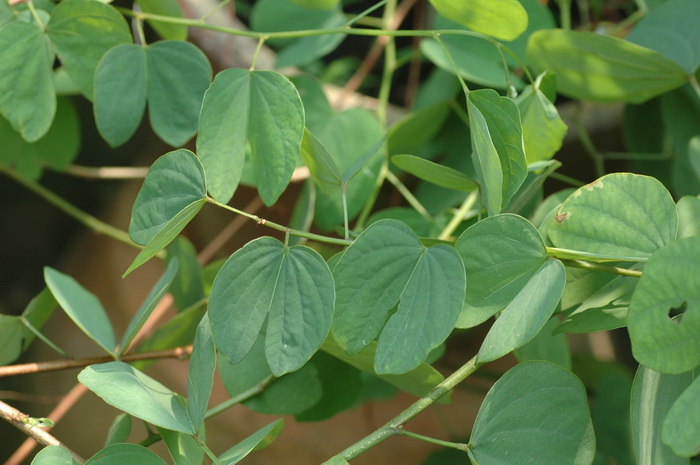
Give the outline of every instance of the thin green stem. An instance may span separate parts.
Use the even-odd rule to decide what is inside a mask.
[[[605,175],[604,158],[603,154],[597,150],[582,119],[583,108],[581,104],[579,103],[577,115],[575,121],[576,130],[580,140],[584,148],[593,161],[595,171],[598,178]]]
[[[474,357],[438,385],[425,396],[419,399],[409,407],[384,425],[367,436],[344,450],[338,454],[347,460],[351,459],[389,437],[397,434],[397,430],[410,420],[423,411],[451,390],[470,375],[477,370],[476,357]]]
[[[102,234],[132,247],[140,249],[143,248],[136,244],[129,238],[128,233],[101,221],[74,206],[67,201],[41,185],[11,170],[3,169],[1,171],[16,181],[34,192],[91,230],[99,234]]]
[[[355,223],[355,231],[362,231],[367,220],[375,204],[385,180],[389,171],[388,162],[388,157],[385,157],[385,159],[380,170],[379,176],[377,177],[372,194],[363,207]]]
[[[406,186],[401,181],[394,173],[389,170],[387,172],[386,178],[397,190],[411,206],[413,208],[428,222],[432,222],[433,218],[427,210]]]
[[[571,12],[570,8],[571,0],[556,0],[559,7],[560,13],[560,20],[561,28],[567,30],[571,30]]]
[[[378,2],[357,15],[352,18],[352,19],[348,21],[347,26],[350,26],[366,17],[374,11],[378,9],[387,4],[389,0],[382,0]],[[384,27],[384,20],[381,21],[382,26],[380,27]]]
[[[231,3],[232,0],[223,0],[218,4],[200,17],[200,21],[204,21],[212,15],[214,14],[230,3]]]
[[[50,340],[32,325],[30,321],[25,318],[24,316],[20,316],[20,320],[25,326],[28,330],[32,332],[35,336],[46,344],[55,351],[65,358],[69,358],[69,354],[59,347]]]
[[[631,277],[641,277],[642,273],[641,271],[634,270],[618,267],[603,265],[596,263],[586,262],[588,261],[562,259],[562,261],[565,266],[590,270],[597,271]]]
[[[431,437],[408,431],[402,428],[396,428],[395,435],[405,436],[440,446],[451,448],[467,452],[469,448],[468,444],[462,443],[458,443],[436,439]]]
[[[692,88],[696,94],[699,100],[700,98],[700,86],[696,77],[695,73],[690,73],[689,76],[689,82]]]
[[[549,256],[562,260],[577,260],[585,262],[599,263],[614,262],[646,262],[649,257],[614,256],[560,248],[550,247],[546,247],[546,251]]]
[[[392,83],[395,67],[396,69],[396,52],[395,41],[390,36],[384,49],[384,63],[378,96],[378,101],[376,113],[383,126],[386,126],[387,120],[386,114]],[[390,0],[386,2],[383,14],[383,29],[389,29],[396,10],[397,0]]]
[[[451,237],[452,234],[463,220],[465,216],[474,206],[478,198],[478,191],[472,191],[466,198],[460,207],[438,237],[441,240],[446,240]]]
[[[585,185],[585,183],[574,178],[557,172],[551,172],[550,177],[566,183],[576,187],[581,187]]]
[[[289,234],[300,237],[302,237],[320,242],[346,246],[351,244],[352,240],[341,239],[289,228],[271,221],[267,220],[256,215],[245,212],[236,208],[207,197],[207,202],[235,213],[255,221],[257,224],[266,226],[272,229],[285,233],[289,232]]]
[[[27,6],[32,16],[42,31],[45,29],[45,25],[40,18],[33,4],[32,0],[27,1]]]
[[[270,375],[256,385],[221,403],[213,407],[207,411],[204,418],[208,419],[231,408],[231,407],[251,398],[260,393],[265,389],[274,378],[274,376]]]
[[[454,73],[458,79],[465,95],[465,98],[468,97],[469,91],[470,91],[460,72],[458,67],[448,49],[440,37],[444,33],[435,31],[433,34],[434,39],[440,44],[444,51],[452,68]]]
[[[268,38],[266,37],[268,36],[262,36],[258,39],[258,43],[252,59],[251,62],[250,70],[252,71],[255,69],[255,65],[257,61],[260,51],[261,51],[264,44]]]
[[[349,220],[348,215],[347,192],[347,183],[343,182],[341,186],[341,194],[343,211],[344,227],[344,238],[349,241]]]
[[[470,126],[469,117],[467,112],[454,100],[450,100],[450,105],[462,122],[468,127]]]
[[[136,18],[135,21],[136,28],[138,40],[139,42],[142,46],[146,46],[147,44],[146,38],[143,27],[143,20]]]
[[[208,447],[204,441],[198,436],[200,435],[194,435],[192,436],[200,447],[206,454],[211,460],[213,464],[218,465],[222,465],[222,463],[216,456]]]

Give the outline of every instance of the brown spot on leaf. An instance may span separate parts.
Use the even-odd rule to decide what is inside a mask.
[[[554,216],[555,221],[559,222],[557,223],[562,223],[566,218],[568,214],[569,213],[562,213]]]

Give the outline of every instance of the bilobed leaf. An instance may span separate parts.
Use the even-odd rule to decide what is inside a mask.
[[[537,72],[550,71],[556,74],[558,91],[573,98],[601,102],[623,101],[629,103],[642,103],[655,96],[676,88],[687,82],[687,75],[683,68],[657,52],[620,39],[591,32],[584,32],[556,29],[536,31],[529,40],[527,52],[527,61]]]
[[[485,321],[497,312],[505,308],[521,291],[548,259],[542,239],[533,225],[523,218],[513,214],[503,214],[485,219],[468,228],[458,239],[454,246],[464,261],[468,284],[464,307],[456,326],[464,328],[473,327]]]
[[[695,72],[700,64],[700,37],[694,19],[700,16],[700,4],[692,0],[673,0],[664,3],[658,7],[651,10],[637,23],[632,31],[627,37],[629,41],[656,51],[662,55],[672,60],[678,64],[689,74]]]
[[[196,433],[190,421],[185,399],[179,396],[158,382],[142,372],[123,362],[111,362],[107,363],[92,365],[82,370],[78,376],[79,381],[109,404],[135,417],[164,428],[188,434]]]
[[[218,74],[205,94],[200,115],[197,151],[207,174],[209,193],[220,202],[228,202],[239,185],[244,164],[246,144],[250,147],[258,191],[266,205],[273,205],[289,183],[298,158],[304,130],[304,111],[299,95],[291,82],[280,74],[268,71],[252,71],[240,69],[228,69]]]
[[[456,2],[449,0],[429,0],[440,14],[451,20],[459,23],[477,32],[483,33],[502,40],[514,40],[527,29],[528,22],[528,15],[521,3],[516,0],[472,0],[468,2]]]
[[[91,0],[65,0],[56,6],[51,13],[51,18],[45,29],[56,50],[62,66],[81,91],[91,101],[93,97],[93,78],[99,61],[108,50],[118,45],[132,42],[129,27],[121,14],[111,6]]]
[[[675,205],[670,194],[656,178],[626,173],[614,173],[605,176],[579,189],[565,200],[548,226],[548,234],[553,243],[557,247],[601,254],[616,257],[643,260],[648,257],[658,249],[675,240],[678,221]]]
[[[683,457],[692,457],[696,455],[700,449],[700,377],[696,377],[692,384],[685,389],[676,400],[671,407],[662,425],[662,441],[671,447],[675,453]]]
[[[173,260],[168,263],[166,270],[163,275],[155,285],[137,312],[131,320],[121,340],[120,345],[119,355],[123,354],[127,349],[133,339],[145,323],[155,308],[167,291],[170,284],[174,278],[179,265],[177,260]]]
[[[339,171],[328,151],[318,139],[309,131],[305,128],[301,149],[301,154],[305,164],[307,166],[312,177],[317,186],[326,194],[330,194],[338,190],[343,182]]]
[[[692,369],[700,365],[700,288],[697,284],[697,278],[700,274],[700,237],[691,237],[676,241],[661,249],[652,256],[644,267],[644,272],[637,285],[629,306],[628,327],[634,356],[642,365],[663,373],[678,374]]]
[[[208,316],[206,314],[198,324],[189,365],[188,380],[188,411],[193,426],[198,432],[203,423],[213,385],[213,378],[216,365],[216,351],[211,332]]]
[[[595,437],[590,417],[586,392],[580,380],[569,371],[547,362],[524,362],[511,369],[496,382],[485,398],[477,416],[469,443],[469,456],[476,463],[499,465],[511,465],[515,463],[534,463],[587,465],[592,463],[595,452]]]
[[[467,99],[471,132],[472,144],[475,154],[473,159],[489,215],[494,215],[500,213],[520,187],[527,175],[527,169],[524,148],[522,128],[519,111],[514,101],[508,98],[499,96],[494,90],[485,89],[470,92]]]
[[[54,54],[42,31],[36,25],[15,21],[0,28],[0,60],[4,69],[0,75],[0,114],[10,122],[15,131],[19,132],[27,142],[35,142],[47,133],[53,121],[56,110],[56,97],[51,72],[54,58]]]
[[[44,267],[44,276],[47,286],[51,291],[58,303],[81,330],[106,351],[109,355],[115,355],[114,350],[116,342],[111,324],[104,309],[96,296],[85,289],[71,277],[49,267]]]
[[[662,426],[672,405],[681,394],[692,382],[692,374],[688,372],[678,375],[663,374],[640,365],[634,380],[631,395],[631,422],[637,465],[654,465],[658,464],[673,465],[688,465],[688,459],[675,455],[669,446],[662,442]]]
[[[280,418],[264,427],[259,430],[225,452],[218,458],[223,465],[233,465],[239,462],[255,449],[263,447],[268,443],[273,441],[280,433],[284,424],[284,420]]]
[[[64,447],[58,446],[49,446],[42,449],[32,460],[31,465],[77,465],[68,451]]]
[[[143,446],[136,444],[113,444],[101,450],[88,460],[84,465],[119,465],[135,463],[142,465],[166,465],[166,462],[153,452]]]
[[[369,226],[343,254],[333,271],[336,284],[336,311],[333,323],[333,337],[348,354],[355,354],[366,347],[380,333],[374,370],[383,374],[400,374],[411,370],[424,361],[430,351],[442,343],[452,330],[462,305],[466,282],[463,266],[455,249],[442,245],[425,248],[410,228],[397,220],[381,220]],[[390,316],[390,312],[398,303],[398,311]],[[435,312],[433,308],[440,308],[441,312]]]
[[[457,170],[444,166],[438,164],[420,157],[409,155],[394,155],[391,158],[394,165],[412,175],[442,187],[466,192],[470,192],[478,188],[476,182]]]
[[[267,360],[273,373],[278,376],[298,369],[316,352],[326,338],[330,327],[335,295],[332,276],[325,261],[317,252],[302,246],[285,247],[279,240],[268,237],[262,237],[247,244],[232,255],[218,274],[213,286],[209,301],[209,311],[215,343],[220,352],[234,363],[241,360],[250,350],[267,320],[265,342],[265,351]]]
[[[565,268],[559,260],[548,259],[532,277],[503,311],[489,331],[477,355],[477,363],[483,363],[495,360],[524,345],[535,337],[541,330],[554,312],[563,292],[565,284]]]
[[[159,15],[177,18],[184,18],[183,11],[176,0],[138,0],[138,4],[144,12]],[[180,40],[187,40],[187,26],[183,25],[148,19],[147,21],[159,35],[165,39]]]

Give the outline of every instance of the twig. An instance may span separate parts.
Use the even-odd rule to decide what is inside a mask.
[[[69,165],[63,172],[67,174],[88,179],[144,179],[149,169],[148,167],[113,167],[107,166],[93,167],[78,165]]]

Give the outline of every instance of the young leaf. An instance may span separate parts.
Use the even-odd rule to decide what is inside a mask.
[[[264,447],[275,439],[280,434],[284,424],[284,420],[280,418],[259,430],[222,454],[219,458],[222,465],[234,465],[243,459],[255,449]]]
[[[158,303],[166,293],[170,284],[174,278],[178,268],[178,260],[170,260],[163,275],[153,288],[137,312],[131,320],[121,340],[120,344],[119,355],[122,355],[127,349],[135,336],[145,323],[155,308]]]
[[[288,184],[297,161],[303,136],[304,122],[304,111],[298,92],[290,81],[278,73],[267,71],[252,71],[241,69],[228,69],[218,74],[205,94],[200,115],[197,151],[208,177],[208,188],[212,197],[222,202],[228,202],[238,186],[244,166],[246,144],[250,146],[258,192],[266,205],[273,205]]]
[[[67,450],[63,447],[55,445],[53,446],[44,447],[32,460],[31,465],[78,465]]]
[[[449,0],[430,0],[430,2],[440,14],[447,18],[471,29],[491,36],[501,40],[511,41],[515,39],[526,30],[528,23],[528,15],[521,3],[516,0],[472,0],[468,2],[456,2]]]
[[[485,89],[470,92],[467,99],[472,142],[475,154],[472,158],[476,169],[489,215],[494,215],[500,213],[520,187],[527,175],[527,171],[520,114],[515,102],[508,98],[499,96],[494,90]]]
[[[121,14],[114,8],[103,3],[90,0],[65,0],[56,6],[51,13],[51,18],[46,27],[46,31],[58,54],[62,67],[78,87],[83,95],[89,99],[93,99],[94,77],[98,63],[104,54],[113,47],[132,42],[129,27]]]
[[[377,347],[375,371],[385,374],[400,374],[411,370],[424,361],[430,351],[444,341],[453,328],[461,307],[466,285],[463,265],[455,250],[447,246],[441,245],[425,248],[413,231],[401,222],[393,220],[383,220],[372,224],[361,234],[345,252],[334,269],[337,296],[333,330],[334,338],[349,355],[355,354],[364,348],[381,332]],[[389,317],[390,310],[398,304],[398,311]],[[433,312],[432,308],[440,308],[441,312]]]
[[[135,417],[164,428],[192,435],[197,433],[189,418],[185,399],[179,396],[158,382],[128,364],[121,362],[108,362],[108,363],[92,365],[82,370],[78,376],[79,381],[109,404]]]
[[[683,457],[692,457],[696,455],[700,449],[700,410],[700,378],[696,378],[688,388],[683,391],[670,408],[662,426],[662,441],[671,447],[675,453]]]
[[[628,320],[629,332],[634,356],[642,365],[663,373],[678,374],[692,369],[700,365],[700,288],[697,284],[697,276],[700,276],[700,237],[691,237],[676,241],[656,252],[648,261],[630,302]]]
[[[114,333],[110,322],[104,309],[96,296],[85,289],[71,277],[49,267],[44,267],[44,276],[47,286],[51,291],[58,303],[81,330],[106,351],[110,355],[115,355],[114,349],[116,344]]]
[[[672,405],[681,394],[692,382],[692,374],[688,372],[678,375],[672,375],[662,374],[647,368],[640,366],[634,380],[631,395],[631,422],[637,465],[654,465],[658,464],[673,465],[688,465],[688,459],[677,456],[667,445],[662,442],[662,425]]]
[[[286,247],[278,240],[268,237],[262,237],[247,244],[232,255],[216,277],[209,300],[209,311],[214,339],[218,350],[234,363],[241,360],[252,347],[267,319],[265,342],[266,357],[273,374],[277,376],[299,369],[316,352],[326,338],[330,327],[335,295],[332,276],[326,263],[318,253],[309,248],[301,246]]]
[[[535,337],[549,319],[556,308],[564,289],[565,283],[565,272],[564,267],[560,261],[553,259],[548,259],[503,311],[489,331],[477,355],[477,363],[483,363],[495,360],[524,345]]]
[[[547,70],[556,74],[558,91],[573,98],[602,102],[613,102],[642,103],[657,95],[679,87],[687,82],[687,74],[680,66],[656,52],[624,40],[591,32],[583,32],[559,29],[550,29],[534,32],[529,41],[527,51],[527,61],[538,73]]]
[[[28,142],[35,142],[47,133],[52,123],[56,110],[56,97],[51,72],[54,58],[54,54],[45,36],[36,25],[17,21],[0,28],[0,61],[3,65],[3,70],[0,74],[0,112],[22,136]],[[2,150],[8,150],[6,144]]]
[[[511,369],[496,382],[485,398],[475,421],[469,444],[469,456],[476,463],[500,465],[511,465],[515,463],[570,464],[591,464],[595,453],[595,437],[591,422],[585,388],[580,380],[567,370],[546,362],[524,362]]]
[[[675,239],[678,221],[675,204],[670,194],[656,178],[626,173],[614,173],[605,176],[579,189],[562,204],[548,227],[548,234],[553,243],[557,247],[637,260],[644,260],[657,250]]]
[[[400,169],[419,178],[445,188],[457,190],[466,192],[470,192],[478,188],[478,184],[470,178],[457,170],[443,166],[423,158],[411,155],[395,155],[391,157],[393,163]]]
[[[158,433],[162,439],[173,461],[174,465],[202,465],[205,453],[201,446],[196,441],[192,435],[187,434],[158,427]],[[203,440],[203,428],[199,434]]]
[[[504,214],[484,219],[467,229],[458,239],[455,246],[464,263],[469,284],[465,299],[464,307],[457,323],[457,327],[466,328],[481,324],[497,312],[505,308],[521,291],[548,259],[542,239],[533,225],[523,218],[512,214]]]
[[[127,464],[152,465],[166,465],[166,462],[153,452],[143,446],[135,444],[115,444],[107,447],[98,452],[85,463],[85,465],[122,465]]]
[[[305,128],[301,149],[301,154],[305,164],[308,168],[313,179],[316,184],[325,194],[329,195],[338,190],[343,182],[341,175],[333,159],[320,141],[309,131]]]
[[[198,432],[203,423],[213,385],[213,378],[216,365],[216,353],[209,323],[209,318],[205,315],[199,323],[195,337],[189,365],[188,380],[188,411],[193,426]]]

